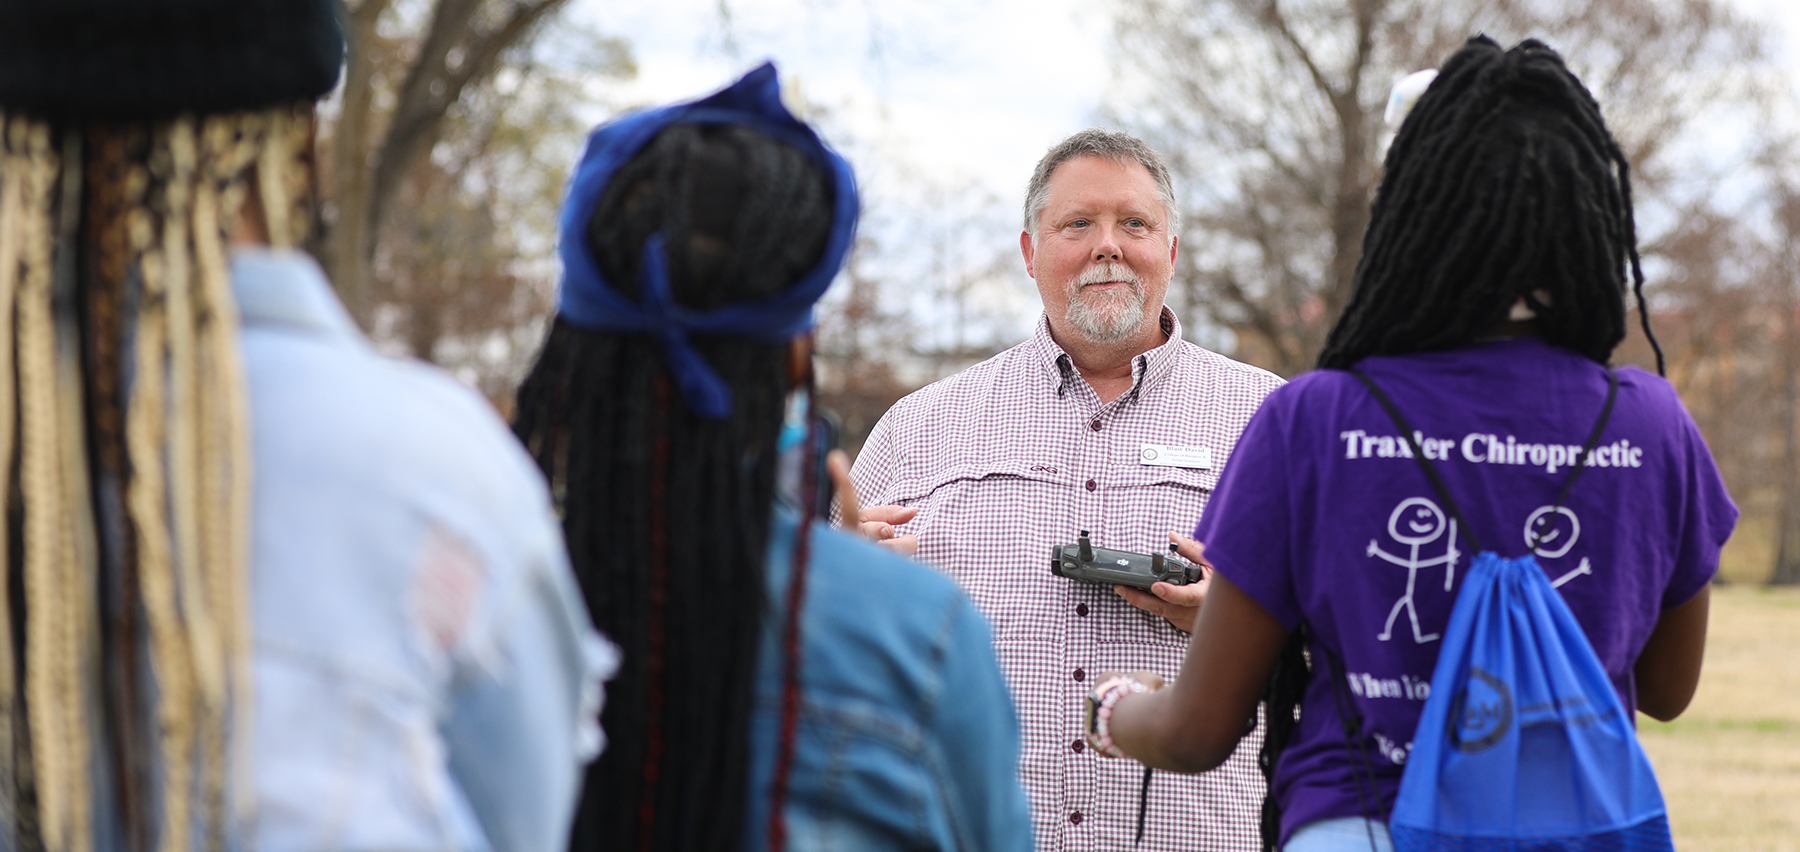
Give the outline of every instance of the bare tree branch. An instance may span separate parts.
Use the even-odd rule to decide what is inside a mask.
[[[1120,108],[1120,119],[1163,149],[1180,179],[1189,223],[1212,223],[1209,235],[1185,235],[1184,291],[1205,319],[1238,330],[1239,354],[1287,375],[1306,368],[1351,291],[1382,153],[1382,82],[1440,62],[1471,33],[1485,31],[1504,39],[1539,36],[1558,46],[1599,95],[1633,166],[1639,197],[1652,207],[1708,194],[1704,174],[1672,160],[1694,136],[1698,116],[1720,107],[1721,82],[1758,53],[1756,33],[1720,10],[1720,0],[1599,0],[1564,6],[1522,0],[1121,0],[1117,14],[1123,60],[1153,84],[1138,102]],[[1233,299],[1206,300],[1201,291],[1221,275],[1234,283]],[[1254,322],[1246,301],[1266,305]]]
[[[440,0],[418,60],[401,88],[390,129],[380,151],[371,200],[371,227],[379,226],[401,181],[417,160],[429,150],[450,106],[457,102],[468,86],[492,73],[502,52],[516,43],[533,25],[567,4],[568,0],[541,0],[517,4],[505,22],[487,34],[478,34],[472,24],[482,0]],[[457,68],[451,69],[451,59],[459,53],[463,56]]]
[[[342,104],[329,131],[330,201],[314,244],[353,317],[370,328],[376,306],[373,294],[374,264],[397,197],[444,134],[451,109],[493,78],[508,51],[529,45],[541,23],[567,6],[567,0],[436,0],[421,10],[386,0],[363,0],[346,6],[350,46]],[[418,30],[417,36],[397,35],[411,26]]]

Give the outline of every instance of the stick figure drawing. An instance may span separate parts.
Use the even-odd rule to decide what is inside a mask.
[[[1579,538],[1581,528],[1578,516],[1569,508],[1558,506],[1542,506],[1528,517],[1524,531],[1525,543],[1528,548],[1535,548],[1535,554],[1541,559],[1555,559],[1567,554]],[[1583,557],[1576,568],[1552,581],[1552,586],[1558,588],[1578,576],[1593,573],[1589,559]]]
[[[1391,638],[1394,622],[1403,609],[1407,610],[1416,644],[1421,644],[1438,639],[1438,633],[1425,634],[1420,626],[1414,596],[1419,569],[1441,564],[1445,566],[1445,591],[1453,587],[1455,564],[1460,555],[1455,546],[1456,526],[1433,501],[1421,496],[1403,500],[1390,515],[1388,531],[1393,540],[1409,547],[1408,556],[1404,558],[1388,553],[1372,538],[1366,552],[1368,556],[1376,556],[1408,570],[1405,593],[1395,604],[1378,639],[1385,642]],[[1441,538],[1447,538],[1443,555],[1429,558],[1421,558],[1421,548]]]

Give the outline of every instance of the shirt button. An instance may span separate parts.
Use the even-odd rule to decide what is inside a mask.
[[[1086,603],[1079,603],[1076,608],[1076,612],[1078,616],[1084,617],[1088,615],[1089,609]]]
[[[1083,819],[1083,813],[1076,811],[1069,814],[1069,821],[1073,824],[1079,825]]]
[[[1073,671],[1073,679],[1078,682],[1085,680],[1085,673],[1083,669],[1078,668]]]
[[[1097,488],[1097,481],[1092,479],[1086,481],[1085,486],[1087,491],[1094,492]]]
[[[1100,431],[1102,427],[1102,421],[1098,418],[1097,418],[1090,422],[1090,427],[1092,431]]]
[[[1085,747],[1084,741],[1080,739],[1077,739],[1072,742],[1071,747],[1072,751],[1076,753],[1081,753]]]

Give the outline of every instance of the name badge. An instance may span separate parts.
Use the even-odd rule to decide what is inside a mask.
[[[1145,465],[1175,467],[1210,471],[1213,467],[1213,460],[1210,448],[1197,446],[1190,447],[1182,446],[1144,444],[1140,452],[1140,462]]]

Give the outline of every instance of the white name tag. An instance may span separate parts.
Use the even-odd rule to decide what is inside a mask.
[[[1177,467],[1201,470],[1212,470],[1214,461],[1209,447],[1190,447],[1167,445],[1144,444],[1140,452],[1140,460],[1143,465]]]

